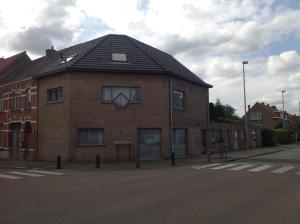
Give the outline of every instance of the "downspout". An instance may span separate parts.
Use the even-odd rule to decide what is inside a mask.
[[[210,135],[210,121],[209,106],[209,88],[207,88],[207,128],[206,126],[207,130],[207,148],[208,162],[211,162],[211,156],[210,158],[211,154],[210,156],[211,152]]]
[[[36,113],[36,129],[35,133],[36,131],[35,138],[36,143],[35,150],[35,156],[34,160],[37,161],[38,157],[37,159],[38,149],[38,130],[39,124],[38,120],[39,104],[39,80],[35,80],[37,84],[36,95],[36,103],[37,101],[36,105],[37,103],[36,108],[37,106]]]
[[[173,77],[169,76],[169,102],[170,100],[169,109],[169,113],[170,121],[169,119],[170,125],[170,147],[171,145],[170,150],[171,155],[172,157],[173,149],[173,87],[172,78]]]

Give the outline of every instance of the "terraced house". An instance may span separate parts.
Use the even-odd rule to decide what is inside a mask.
[[[9,90],[11,95],[6,100],[10,105],[14,105],[14,95],[19,89],[14,87],[19,85],[20,93],[19,100],[25,105],[29,98],[28,93],[30,88],[31,112],[37,112],[29,118],[24,115],[26,108],[21,106],[18,113],[23,113],[19,116],[11,117],[16,111],[7,108],[1,118],[6,125],[4,132],[8,138],[5,143],[3,149],[8,156],[29,148],[35,153],[33,159],[44,160],[55,160],[59,154],[64,160],[93,160],[97,154],[105,160],[133,160],[138,156],[143,160],[169,158],[172,151],[179,157],[199,154],[204,151],[208,140],[208,102],[209,90],[212,86],[204,82],[170,55],[130,37],[123,35],[107,35],[100,38],[57,51],[53,49],[47,49],[44,57],[31,61],[26,62],[23,66],[11,72],[1,79],[1,91]],[[32,137],[35,147],[28,147],[28,134]],[[12,118],[5,120],[4,116]]]

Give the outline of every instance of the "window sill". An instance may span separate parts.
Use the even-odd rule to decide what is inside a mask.
[[[52,104],[63,103],[65,101],[62,100],[60,101],[48,101],[47,104]]]
[[[186,110],[184,109],[173,108],[173,112],[174,111],[184,112]]]
[[[92,145],[86,144],[83,145],[82,143],[81,145],[77,145],[74,147],[82,148],[97,147],[105,147],[108,145],[104,144],[96,144]]]

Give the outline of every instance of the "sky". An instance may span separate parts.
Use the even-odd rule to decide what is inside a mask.
[[[249,61],[245,68],[247,105],[252,105],[256,102],[264,102],[282,108],[282,90],[285,90],[284,97],[285,109],[290,113],[298,115],[300,98],[300,1],[296,0],[162,0],[28,0],[24,1],[10,0],[0,0],[0,56],[7,57],[19,52],[26,51],[32,59],[43,56],[46,49],[53,45],[55,49],[60,49],[111,33],[118,34],[126,34],[172,55],[202,79],[214,87],[210,90],[210,101],[214,102],[218,97],[223,104],[228,104],[234,107],[239,115],[243,115],[244,105],[243,96],[242,61]]]

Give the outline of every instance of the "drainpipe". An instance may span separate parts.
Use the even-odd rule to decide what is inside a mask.
[[[170,127],[170,152],[172,156],[173,150],[173,87],[172,78],[173,77],[169,76],[169,100],[170,102],[169,107]]]
[[[39,159],[37,158],[38,152],[38,128],[39,124],[38,119],[39,103],[39,81],[37,80],[33,80],[35,81],[37,86],[36,91],[36,108],[37,106],[36,113],[36,126],[35,135],[35,139],[34,139],[36,144],[35,145],[35,153],[34,160],[36,161]]]
[[[207,88],[207,149],[208,161],[210,164],[211,160],[211,149],[210,138],[211,140],[210,133],[210,122],[209,107],[209,88]]]

